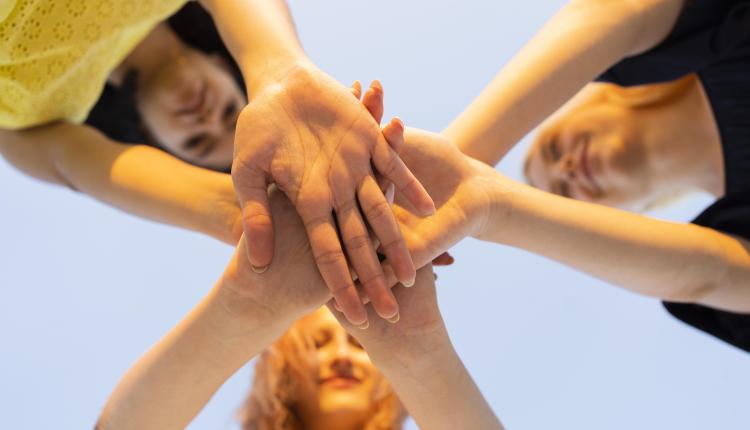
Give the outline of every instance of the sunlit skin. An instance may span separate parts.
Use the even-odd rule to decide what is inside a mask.
[[[374,415],[377,390],[382,380],[382,376],[373,365],[364,349],[355,338],[346,332],[330,312],[325,308],[321,308],[310,321],[307,330],[315,348],[311,360],[310,373],[302,375],[298,384],[299,398],[296,409],[305,429],[352,430],[359,429]]]
[[[719,196],[723,193],[723,171],[719,136],[707,101],[697,80],[691,79],[667,85],[652,86],[651,90],[659,93],[658,97],[647,97],[648,86],[625,90],[612,85],[594,84],[542,125],[527,154],[524,172],[530,184],[546,191],[580,200],[633,210],[642,210],[655,200],[669,193],[684,189],[700,189]]]
[[[246,97],[232,75],[224,59],[214,54],[208,55],[182,43],[165,24],[161,24],[150,33],[114,72],[111,80],[116,83],[129,70],[137,71],[136,105],[148,132],[157,143],[168,151],[193,164],[220,169],[228,169],[232,160],[235,125],[239,112],[247,103]]]

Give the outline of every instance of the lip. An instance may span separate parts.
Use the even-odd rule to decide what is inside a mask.
[[[361,383],[360,379],[353,376],[341,375],[336,375],[324,378],[320,381],[320,385],[325,385],[330,386],[336,388],[351,388]]]
[[[588,187],[584,187],[594,191],[590,193],[596,195],[601,194],[601,189],[594,177],[592,173],[588,155],[589,144],[589,140],[587,140],[583,143],[583,147],[581,151],[579,164],[583,173],[588,183]]]

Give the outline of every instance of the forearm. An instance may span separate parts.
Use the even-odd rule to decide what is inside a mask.
[[[704,303],[725,309],[746,312],[750,311],[750,257],[744,241],[714,230],[695,225],[662,221],[620,210],[560,197],[523,185],[504,180],[495,195],[496,209],[478,237],[484,239],[517,247],[542,255],[609,282],[635,292],[668,300]]]
[[[260,88],[273,81],[276,74],[285,71],[293,64],[307,59],[299,42],[288,7],[284,0],[201,0],[201,4],[208,9],[217,25],[223,40],[242,70],[250,97],[254,96]]]
[[[241,317],[226,311],[217,296],[217,287],[181,322],[142,357],[123,377],[108,400],[99,420],[97,429],[184,429],[210,399],[218,388],[234,373],[282,333],[285,327],[284,323],[268,323],[259,318],[254,321],[252,311]]]
[[[482,92],[444,132],[467,155],[492,165],[496,164],[510,148],[542,120],[547,117],[585,85],[622,58],[649,49],[666,37],[680,12],[684,0],[641,0],[621,1],[577,0],[569,3],[547,22],[539,32],[507,65]]]
[[[420,349],[415,341],[410,347],[409,358],[400,357],[398,353],[385,349],[382,354],[371,354],[374,363],[390,383],[409,412],[422,430],[451,430],[461,428],[482,430],[503,428],[471,377],[445,334],[440,341],[430,342],[429,348],[421,348],[425,355],[415,358],[414,351]]]
[[[19,169],[35,177],[54,183],[65,185],[125,211],[149,219],[205,233],[229,243],[236,243],[240,229],[228,224],[240,215],[229,176],[190,165],[158,149],[141,145],[124,145],[112,141],[93,129],[70,124],[58,124],[25,131],[4,133],[2,151],[6,158]],[[233,218],[232,211],[237,212]]]

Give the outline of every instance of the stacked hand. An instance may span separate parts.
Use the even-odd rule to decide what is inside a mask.
[[[398,151],[401,158],[424,186],[432,198],[437,209],[433,216],[423,217],[415,215],[415,209],[403,195],[397,193],[393,209],[416,267],[421,267],[431,262],[436,265],[450,264],[453,258],[443,252],[467,236],[480,236],[488,218],[491,214],[493,201],[497,201],[494,194],[501,190],[505,179],[492,168],[465,155],[445,137],[439,134],[417,129],[404,130],[400,121],[392,121],[383,128],[383,134],[394,149]],[[369,90],[363,98],[363,103],[378,120],[378,114],[383,115],[383,90],[378,86],[377,91]],[[389,276],[390,285],[394,284],[399,278]]]
[[[366,314],[353,283],[346,258],[358,275],[379,316],[390,318],[397,314],[398,306],[386,283],[365,222],[380,243],[396,279],[407,284],[413,283],[415,270],[394,215],[377,183],[372,166],[396,187],[400,194],[421,215],[433,213],[434,205],[428,194],[383,137],[378,124],[348,90],[320,71],[309,66],[296,66],[274,84],[255,95],[238,119],[232,177],[240,201],[249,260],[258,273],[271,267],[274,254],[274,230],[267,192],[268,183],[275,183],[291,201],[302,219],[320,273],[349,320],[358,326],[366,323]],[[344,245],[342,250],[337,229]]]

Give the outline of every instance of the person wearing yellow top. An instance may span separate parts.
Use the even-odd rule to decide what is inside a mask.
[[[353,283],[350,266],[366,281],[364,287],[382,318],[394,318],[399,308],[385,281],[383,270],[371,242],[359,240],[367,233],[367,220],[378,241],[389,245],[383,250],[398,280],[411,285],[416,271],[393,213],[377,209],[388,206],[385,197],[376,182],[372,165],[384,174],[410,200],[421,215],[434,212],[433,201],[382,135],[379,126],[348,90],[316,67],[306,56],[299,43],[285,3],[281,0],[201,0],[201,4],[209,11],[243,75],[251,102],[242,109],[236,124],[232,177],[242,212],[241,224],[248,237],[247,254],[257,271],[265,271],[273,259],[273,227],[265,189],[273,182],[289,197],[303,219],[320,270],[350,322],[365,327],[368,317]],[[53,182],[66,183],[133,212],[178,225],[200,229],[191,210],[175,198],[197,200],[191,186],[174,180],[177,176],[190,177],[189,183],[218,181],[200,174],[162,153],[140,147],[103,150],[94,147],[106,139],[80,124],[114,66],[161,20],[177,9],[183,1],[85,0],[20,0],[2,3],[0,41],[1,92],[0,145],[3,155],[24,171]],[[63,174],[58,166],[74,167]],[[335,225],[341,226],[341,242]]]
[[[33,0],[5,2],[4,16],[0,15],[0,127],[7,129],[20,129],[60,120],[79,123],[84,121],[90,109],[96,101],[110,73],[158,23],[179,9],[185,0],[141,0],[136,2],[104,0]]]

